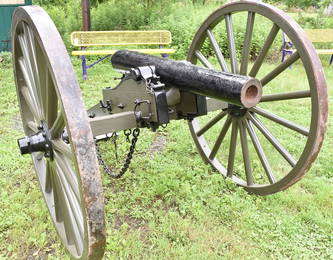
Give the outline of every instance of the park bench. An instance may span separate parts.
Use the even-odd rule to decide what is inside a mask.
[[[83,78],[87,80],[87,70],[102,61],[114,54],[117,50],[125,48],[134,51],[136,51],[147,54],[159,54],[165,57],[175,52],[175,50],[163,48],[165,45],[169,45],[171,42],[171,32],[164,30],[158,30],[154,31],[76,31],[71,34],[71,44],[76,47],[80,47],[80,50],[72,51],[72,55],[81,57]],[[88,66],[87,64],[87,56],[104,56]],[[159,48],[136,48],[139,46],[154,46]],[[92,49],[88,49],[88,47],[95,47]],[[105,49],[106,46],[111,48]],[[126,48],[131,46],[133,48]]]
[[[305,31],[310,40],[314,43],[333,43],[333,29],[305,29]],[[282,58],[282,62],[284,61],[285,57],[288,53],[290,56],[293,52],[293,44],[287,36],[287,35],[283,33],[283,37]],[[331,55],[330,62],[331,65],[333,62],[333,49],[324,49],[316,48],[316,51],[318,55]]]

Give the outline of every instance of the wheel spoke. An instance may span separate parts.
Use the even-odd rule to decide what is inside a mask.
[[[219,63],[223,72],[227,72],[229,71],[223,55],[219,46],[213,33],[210,29],[207,29],[207,35],[209,39],[217,57]]]
[[[255,112],[260,115],[273,121],[279,124],[297,132],[305,136],[309,136],[309,130],[306,128],[302,126],[300,126],[288,120],[278,116],[270,112],[265,110],[258,107],[253,107],[252,109],[251,107],[251,111]]]
[[[300,91],[291,92],[276,94],[266,95],[262,96],[260,102],[267,102],[273,101],[290,100],[295,99],[306,98],[311,97],[311,93],[310,90],[304,90]]]
[[[24,23],[23,24],[24,36],[26,45],[29,53],[30,55],[29,57],[25,57],[29,62],[31,70],[35,84],[36,91],[38,95],[39,99],[39,101],[42,101],[40,90],[41,89],[39,79],[39,75],[36,54],[35,40],[33,35],[29,27]]]
[[[299,53],[296,51],[286,60],[278,66],[272,71],[264,77],[261,81],[262,86],[264,86],[279,75],[286,69],[298,60],[300,57]]]
[[[58,100],[56,92],[53,83],[49,70],[46,75],[45,82],[46,80],[46,120],[48,124],[48,125],[51,129],[55,123],[57,119],[58,107]],[[60,128],[61,128],[65,127],[61,125]],[[64,124],[65,123],[61,122],[62,123]]]
[[[41,48],[39,44],[34,45],[36,46],[37,63],[39,78],[39,84],[42,101],[43,109],[43,113],[45,116],[46,121],[47,119],[46,108],[47,104],[46,106],[47,92],[46,94],[47,84],[48,68],[47,63],[44,56]]]
[[[249,76],[254,77],[256,77],[257,74],[268,52],[271,46],[274,41],[279,30],[279,27],[275,24],[274,24],[263,46],[263,47],[254,63],[252,68],[249,74]]]
[[[244,40],[242,55],[241,65],[240,69],[240,73],[241,75],[245,75],[247,74],[248,64],[249,57],[251,44],[253,31],[255,18],[255,13],[253,12],[248,12],[247,23],[245,35]]]
[[[69,197],[65,196],[66,192],[57,173],[55,173],[54,176],[56,189],[58,190],[58,194],[60,199],[60,205],[62,208],[63,218],[63,222],[66,236],[68,245],[72,245],[75,244],[75,246],[78,253],[80,249],[79,242],[77,239],[80,236],[75,228],[74,220],[75,222],[75,220],[71,213],[70,208],[70,206],[68,202],[68,198]]]
[[[238,127],[238,120],[233,118],[232,123],[231,138],[230,142],[229,151],[228,163],[227,170],[227,175],[228,177],[232,177],[233,176],[234,162],[235,158],[237,141]]]
[[[61,140],[52,140],[52,147],[58,152],[66,157],[67,159],[72,160],[73,158],[73,154],[72,152],[69,144],[67,144]]]
[[[66,175],[72,174],[64,171],[64,170],[68,170],[63,168],[64,165],[60,165],[63,164],[61,156],[56,154],[56,162],[58,173],[59,179],[61,183],[62,187],[65,192],[67,199],[69,205],[72,213],[73,213],[74,218],[82,239],[83,235],[84,235],[83,226],[83,220],[82,211],[79,203],[80,201],[78,198],[80,197],[75,194],[73,194],[73,191],[77,190],[78,186],[74,187],[74,190],[72,184],[68,182],[68,176]],[[68,183],[70,184],[70,188],[68,187]]]
[[[250,160],[250,156],[248,148],[248,144],[246,131],[245,127],[243,123],[243,120],[239,120],[239,124],[240,136],[242,151],[243,159],[245,170],[247,185],[249,186],[253,185],[254,182],[252,172]]]
[[[42,152],[35,152],[36,156],[35,154],[35,158],[39,161],[43,159],[44,158],[44,154],[46,153]]]
[[[45,182],[45,191],[46,193],[50,193],[52,190],[52,174],[51,176],[52,172],[51,167],[50,163],[51,164],[49,160],[46,160],[46,165]]]
[[[231,62],[232,73],[238,74],[238,68],[236,50],[234,37],[233,28],[232,18],[231,14],[227,14],[225,17],[226,27],[227,32],[228,44],[229,54]]]
[[[227,132],[229,128],[232,121],[232,118],[229,116],[226,121],[217,139],[209,156],[209,159],[214,159],[220,147]]]
[[[28,120],[27,125],[33,132],[37,133],[38,131],[38,127],[37,123],[36,123],[33,121],[29,121]]]
[[[246,119],[243,121],[249,133],[253,144],[255,148],[259,158],[262,164],[269,181],[272,184],[276,182],[276,181],[269,163],[265,154],[258,138],[254,130],[251,122]]]
[[[34,80],[31,64],[30,59],[30,55],[27,44],[25,35],[23,34],[21,34],[17,36],[20,44],[23,55],[23,57],[19,58],[19,59],[24,61],[25,67],[25,69],[27,73],[27,77],[33,86],[36,87],[35,78]],[[36,90],[36,88],[33,89]],[[37,98],[37,95],[36,96]]]
[[[76,174],[75,173],[70,165],[70,163],[66,157],[62,157],[60,153],[59,155],[56,151],[55,155],[55,159],[57,164],[61,170],[61,172],[64,176],[62,177],[65,177],[67,182],[69,183],[71,188],[75,195],[78,201],[81,201],[78,182],[76,178]]]
[[[44,119],[42,117],[42,112],[40,108],[41,108],[38,98],[37,94],[33,85],[32,80],[27,71],[25,62],[23,58],[22,57],[18,59],[20,68],[22,72],[28,90],[32,101],[32,103],[36,104],[35,106],[38,117],[38,120]]]
[[[18,35],[18,37],[23,55],[24,56],[19,58],[19,63],[26,83],[33,93],[36,100],[36,103],[40,106],[38,107],[42,107],[41,102],[41,96],[39,90],[38,74],[37,69],[37,64],[35,58],[35,50],[30,50],[32,49],[31,45],[28,41],[29,36],[26,33]]]
[[[65,123],[64,118],[62,111],[61,110],[58,114],[56,119],[50,130],[51,138],[56,138],[60,136],[65,127]]]
[[[56,184],[57,180],[56,179],[56,171],[54,162],[50,162],[49,165],[51,180],[52,184],[51,184],[53,189],[54,207],[56,219],[57,222],[62,222],[63,220],[63,209],[61,205],[60,191],[58,186]]]
[[[197,136],[201,136],[203,134],[212,127],[224,117],[227,113],[227,111],[223,111],[221,112],[216,116],[210,120],[207,124],[198,131],[196,133]]]
[[[38,109],[36,104],[33,100],[27,87],[23,86],[21,89],[22,96],[23,96],[29,109],[36,121],[40,121],[41,119],[40,115],[38,113]]]
[[[195,54],[196,56],[204,66],[210,69],[214,69],[214,67],[202,53],[198,50],[194,52],[196,53]]]
[[[257,127],[266,138],[275,148],[286,160],[293,168],[296,164],[296,161],[292,156],[280,143],[269,131],[263,124],[262,122],[250,113],[248,113],[247,116],[252,123]]]

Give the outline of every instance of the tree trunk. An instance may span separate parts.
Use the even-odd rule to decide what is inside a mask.
[[[83,0],[81,1],[82,13],[82,30],[85,31],[90,31],[91,29],[90,9],[90,1],[88,0]]]

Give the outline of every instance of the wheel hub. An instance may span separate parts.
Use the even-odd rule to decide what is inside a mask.
[[[52,146],[49,129],[46,122],[44,121],[43,120],[38,128],[39,132],[33,135],[18,139],[18,144],[21,154],[31,154],[34,152],[44,152],[44,156],[48,158],[53,159],[53,151]]]
[[[228,104],[228,106],[227,110],[229,115],[235,117],[243,117],[246,113],[249,110],[246,108],[231,104]]]

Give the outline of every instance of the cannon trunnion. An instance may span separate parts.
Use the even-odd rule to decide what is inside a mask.
[[[120,178],[129,166],[141,128],[148,128],[154,131],[174,120],[186,120],[194,141],[203,160],[212,166],[213,170],[228,178],[252,194],[267,195],[284,190],[302,178],[318,155],[323,140],[327,119],[327,93],[325,80],[320,61],[310,41],[300,27],[285,13],[270,5],[261,2],[244,0],[230,3],[217,10],[205,20],[196,33],[189,49],[187,61],[176,61],[124,50],[116,52],[112,58],[112,65],[123,73],[120,82],[115,88],[103,88],[103,99],[86,111],[82,100],[81,91],[64,44],[53,22],[42,8],[35,6],[17,8],[14,13],[12,30],[13,60],[17,94],[24,130],[26,137],[19,139],[18,143],[22,154],[31,154],[40,187],[54,225],[64,246],[73,259],[102,259],[106,241],[105,235],[104,204],[101,178],[98,161],[110,175],[98,149],[97,142],[117,135],[117,131],[134,129],[130,149],[121,173],[115,176]],[[273,62],[263,65],[274,43],[281,32],[285,33],[295,46],[293,54],[283,62]],[[251,47],[255,23],[273,24],[266,36],[258,56],[250,59]],[[236,45],[233,29],[233,16],[246,15],[247,19],[240,55],[236,51]],[[301,84],[282,81],[281,75],[289,73],[291,64],[304,74],[297,75]],[[225,33],[228,51],[222,51],[220,33]],[[293,107],[294,115],[284,115],[285,107]]]

